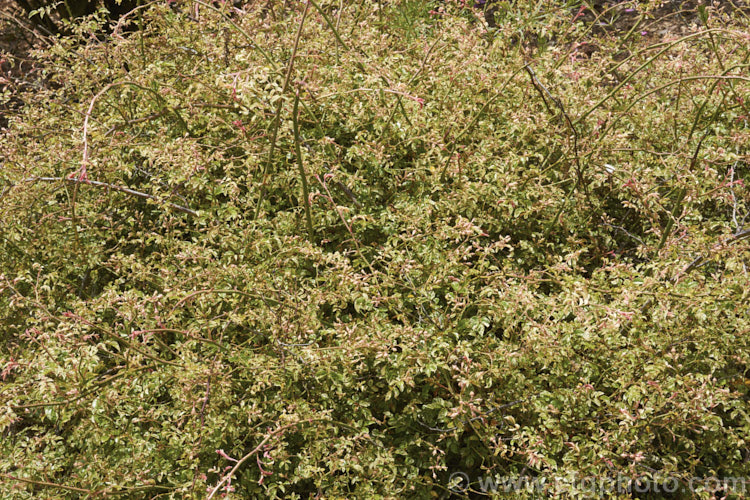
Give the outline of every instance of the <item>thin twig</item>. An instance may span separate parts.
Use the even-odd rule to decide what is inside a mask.
[[[405,97],[408,99],[423,105],[423,100],[420,98],[409,94],[405,92],[392,89],[388,88],[356,88],[349,90],[340,92],[336,92],[322,95],[318,96],[318,99],[322,99],[354,93],[361,92],[367,92],[388,93],[396,95]]]
[[[206,500],[211,500],[224,483],[229,480],[246,461],[260,451],[267,442],[272,438],[295,426],[305,423],[310,423],[315,419],[310,419],[304,421],[292,423],[292,424],[285,425],[271,432],[251,451],[238,460],[234,467],[221,479],[208,496]]]
[[[578,147],[578,134],[574,125],[565,109],[561,100],[553,96],[549,91],[537,78],[532,68],[528,64],[524,68],[529,75],[534,86],[541,95],[547,109],[551,112],[550,108],[545,97],[545,93],[560,110],[564,119],[573,135],[574,157],[575,161],[578,185],[582,187],[588,200],[588,187],[583,177],[582,167],[581,169]]]
[[[58,489],[85,494],[91,497],[106,497],[127,495],[131,495],[134,493],[147,491],[157,489],[163,491],[171,491],[168,487],[156,485],[146,485],[138,487],[130,488],[119,491],[107,490],[91,490],[54,483],[46,481],[42,481],[19,477],[9,474],[0,473],[0,478],[5,478],[14,481],[26,483],[31,485]]]
[[[205,418],[208,405],[210,401],[211,389],[211,383],[215,370],[219,352],[216,352],[213,358],[207,379],[205,393],[200,411],[199,440],[196,449],[201,450],[204,435],[203,430],[205,423]],[[221,334],[218,340],[218,346],[223,342],[223,337],[231,322],[227,321],[221,331]],[[196,464],[194,471],[191,491],[194,491],[195,485],[196,483],[199,464]]]
[[[128,188],[98,181],[90,180],[86,178],[74,177],[32,177],[23,180],[22,182],[65,182],[77,184],[84,184],[113,190],[121,192],[145,199],[149,199],[160,203],[163,201],[155,196]],[[189,208],[169,202],[163,202],[167,205],[176,210],[190,215],[197,216],[198,212]]]
[[[516,400],[493,408],[483,414],[473,418],[461,419],[459,423],[470,423],[475,421],[484,419],[491,414],[499,410],[514,406],[520,403],[530,400],[531,397],[527,398]],[[417,423],[431,431],[437,432],[448,433],[457,430],[457,426],[449,429],[430,426],[417,419]],[[504,427],[504,423],[502,427]]]
[[[0,477],[14,481],[21,482],[37,486],[48,487],[90,495],[94,495],[96,491],[80,488],[44,481],[34,480],[15,476],[8,474],[0,473]]]
[[[609,224],[611,223],[603,222],[603,225],[616,229],[622,232],[633,239],[639,242],[642,246],[646,246],[645,242],[642,239],[628,231],[624,228],[620,226]]]
[[[450,151],[446,161],[442,168],[440,176],[441,182],[445,183],[447,169],[454,155],[457,145],[458,140],[474,127],[481,117],[492,104],[501,96],[504,89],[525,67],[520,67],[511,74],[502,84],[495,95],[486,101],[482,107],[472,119],[452,140],[450,144]],[[444,148],[448,150],[448,145]]]
[[[700,255],[695,258],[679,272],[667,280],[670,284],[676,284],[683,276],[704,265],[711,261],[707,255]],[[726,240],[715,245],[714,248],[725,246],[745,239],[750,237],[750,229],[735,233],[728,238]],[[640,309],[640,313],[644,314],[652,307],[656,300],[652,297],[647,300]],[[625,332],[629,323],[626,323],[621,326],[620,332],[621,334]]]
[[[78,175],[78,180],[83,180],[87,179],[87,169],[89,162],[89,153],[88,134],[89,120],[96,102],[100,97],[113,87],[126,84],[129,82],[115,82],[106,86],[93,97],[85,114],[83,129],[83,151],[81,165]]]
[[[584,120],[592,113],[606,102],[618,92],[639,73],[659,57],[673,47],[681,43],[706,34],[710,32],[728,31],[723,29],[710,29],[691,34],[681,38],[673,42],[665,42],[649,47],[649,49],[663,47],[665,47],[646,61],[633,71],[625,78],[606,96],[601,99],[595,104],[577,118],[575,122],[576,125]],[[629,57],[626,61],[630,59]]]
[[[335,202],[326,182],[325,175],[323,180],[317,175],[315,175],[316,178],[328,195],[324,198],[327,198],[337,212],[340,219],[349,233],[355,246],[356,251],[366,264],[374,277],[377,274],[374,269],[369,259],[367,259],[361,250],[359,242],[354,233],[350,225],[347,221],[338,205]]]

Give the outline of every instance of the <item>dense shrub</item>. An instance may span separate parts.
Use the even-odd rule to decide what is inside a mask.
[[[119,494],[134,498],[205,496],[214,490],[233,498],[421,498],[474,495],[490,477],[622,478],[641,481],[678,480],[684,494],[712,498],[711,485],[692,478],[748,477],[748,210],[748,50],[746,17],[702,10],[707,27],[654,36],[647,21],[628,33],[605,30],[595,37],[576,6],[498,2],[497,27],[487,33],[480,10],[462,8],[462,2],[387,2],[291,2],[246,6],[243,14],[199,2],[199,15],[158,2],[143,11],[143,30],[96,38],[97,22],[89,19],[37,56],[45,63],[45,87],[17,96],[28,104],[12,115],[0,141],[0,210],[1,496],[9,498],[53,498]],[[580,483],[549,482],[543,495],[582,497],[587,491]],[[471,491],[454,488],[459,472],[470,479]]]

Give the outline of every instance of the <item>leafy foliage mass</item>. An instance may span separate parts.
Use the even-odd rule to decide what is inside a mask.
[[[748,229],[750,156],[748,23],[742,12],[705,9],[683,30],[659,30],[653,4],[638,6],[638,25],[615,29],[628,4],[602,7],[544,2],[496,2],[496,28],[487,30],[482,12],[458,2],[319,2],[254,2],[240,10],[214,2],[151,2],[103,30],[101,13],[87,18],[35,54],[42,70],[34,86],[0,95],[21,101],[0,138],[0,362],[0,497],[21,499],[125,495],[129,498],[430,498],[450,495],[452,473],[475,478],[510,476],[679,478],[686,496],[714,497],[709,487],[684,488],[691,477],[750,477]],[[581,497],[575,486],[550,483],[544,495]]]

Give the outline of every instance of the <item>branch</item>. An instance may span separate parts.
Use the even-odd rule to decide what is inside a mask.
[[[50,482],[18,477],[10,474],[0,473],[0,478],[30,484],[35,486],[52,488],[84,494],[88,497],[110,497],[127,495],[132,497],[133,493],[153,490],[157,489],[163,491],[171,491],[168,487],[156,485],[147,485],[125,489],[117,491],[113,490],[91,490]]]
[[[679,279],[682,276],[701,266],[709,261],[708,257],[703,255],[699,255],[678,274],[670,280],[675,284]],[[744,239],[750,236],[750,229],[738,232],[732,235],[719,245],[727,245]]]
[[[668,280],[670,283],[675,284],[684,276],[696,269],[703,266],[711,260],[709,256],[703,255],[699,255],[679,272]],[[750,229],[735,233],[722,242],[718,243],[714,248],[731,244],[744,239],[750,237]],[[653,305],[656,300],[651,296],[643,305],[640,309],[641,314],[645,314]],[[625,332],[629,323],[626,323],[621,326],[620,332],[621,334]]]
[[[15,476],[8,474],[0,474],[0,477],[14,481],[16,481],[43,487],[49,487],[74,492],[80,493],[88,495],[92,495],[96,493],[91,490],[69,486],[43,481],[34,480]]]
[[[308,423],[314,420],[311,419],[282,426],[268,434],[254,449],[242,457],[229,472],[221,479],[208,496],[207,500],[212,499],[222,485],[232,477],[243,463],[260,451],[265,444],[273,437],[291,428],[303,423]]]
[[[545,93],[555,105],[560,109],[562,116],[562,121],[567,124],[573,135],[573,144],[578,185],[582,187],[588,200],[588,188],[584,178],[580,163],[578,147],[578,134],[574,125],[566,111],[562,102],[559,98],[555,98],[543,84],[538,80],[534,71],[528,64],[524,68],[530,76],[533,85],[541,96],[548,111],[552,112],[545,96]]]
[[[157,202],[163,201],[155,196],[128,188],[98,181],[95,181],[84,178],[76,177],[69,178],[61,177],[31,177],[21,182],[35,182],[39,181],[46,182],[66,182],[76,184],[85,184],[110,189],[132,195],[140,198],[153,200]],[[189,208],[169,202],[164,203],[176,210],[193,216],[197,216],[198,212]]]

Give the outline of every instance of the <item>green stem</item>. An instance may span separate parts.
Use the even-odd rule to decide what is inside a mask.
[[[718,30],[711,30],[703,31],[686,36],[674,42],[668,44],[661,50],[628,75],[627,77],[608,94],[585,112],[572,123],[576,125],[584,120],[593,112],[601,106],[612,97],[634,77],[658,58],[673,47],[683,42],[706,34],[715,31],[721,31],[717,29]]]
[[[308,235],[311,241],[313,241],[314,235],[309,196],[309,191],[302,157],[301,146],[301,141],[298,122],[299,104],[299,90],[296,91],[293,109],[293,128],[295,143],[295,149],[302,187],[302,195],[304,204],[307,227]]]
[[[254,215],[254,220],[258,219],[265,196],[267,175],[271,168],[277,141],[281,120],[280,114],[284,95],[287,91],[293,70],[294,62],[298,48],[303,27],[309,10],[310,2],[308,1],[305,6],[295,39],[292,51],[287,68],[284,82],[282,87],[281,96],[278,102],[273,126],[274,128],[269,152],[266,163],[262,171],[263,180],[259,197]]]

